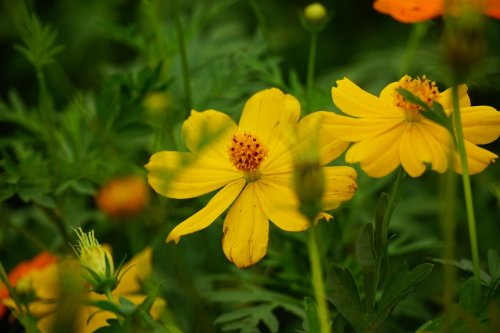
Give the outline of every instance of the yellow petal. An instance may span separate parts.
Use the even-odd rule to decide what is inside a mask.
[[[298,122],[300,115],[300,105],[296,98],[291,95],[285,94],[280,90],[275,88],[271,88],[259,92],[253,95],[246,103],[242,112],[239,124],[239,130],[253,134],[263,143],[269,151],[269,155],[273,154],[274,146],[282,131],[287,131]]]
[[[399,142],[406,126],[402,122],[402,124],[386,132],[372,138],[353,144],[346,154],[346,161],[349,163],[354,163],[359,162],[362,169],[371,177],[382,177],[387,175],[395,169],[400,164],[399,153]]]
[[[222,243],[224,252],[227,258],[239,268],[243,268],[254,264],[260,260],[266,253],[268,240],[269,226],[268,219],[261,207],[255,191],[255,183],[250,183],[241,193],[229,211],[224,222],[224,234]]]
[[[278,227],[286,231],[301,231],[307,229],[309,225],[308,220],[298,211],[298,201],[297,196],[293,188],[292,179],[292,174],[286,175],[266,176],[255,182],[255,190],[261,206],[268,218]]]
[[[461,108],[461,119],[464,135],[465,138],[469,141],[476,144],[486,144],[496,140],[500,135],[500,112],[492,107],[486,106],[476,106],[472,107],[467,107]]]
[[[181,236],[195,232],[208,227],[217,217],[221,215],[236,198],[244,187],[246,183],[244,179],[239,179],[227,185],[216,194],[208,203],[205,207],[175,227],[169,234],[165,242],[173,241],[178,242]]]
[[[383,88],[379,96],[381,100],[382,100],[387,103],[393,105],[394,101],[394,99],[395,89],[399,87],[399,82],[393,82]]]
[[[199,112],[192,110],[189,118],[183,123],[182,130],[185,144],[191,152],[196,152],[203,149],[205,153],[219,159],[228,158],[227,149],[231,136],[237,131],[237,125],[229,116],[221,112],[213,110],[208,110],[203,112]]]
[[[438,101],[443,107],[447,114],[451,114],[453,109],[452,93],[452,89],[450,88],[440,93],[440,97]],[[471,105],[470,99],[467,93],[468,88],[464,83],[458,87],[459,93],[459,105],[462,109],[462,107],[470,107]]]
[[[342,202],[350,200],[356,192],[357,187],[356,180],[357,176],[356,172],[353,168],[345,166],[335,166],[331,167],[323,167],[325,186],[322,202],[322,206],[324,210],[329,210],[337,208]]]
[[[490,164],[494,162],[498,157],[497,155],[487,150],[477,146],[470,142],[465,139],[465,147],[467,158],[469,173],[472,174],[476,174],[483,171]],[[460,158],[457,153],[455,160],[455,170],[460,173],[462,173]]]
[[[235,180],[243,177],[242,173],[237,170],[232,166],[227,158],[215,158],[203,152],[197,154],[191,153],[168,151],[164,151],[153,154],[150,160],[146,167],[149,172],[148,177],[148,182],[155,191],[165,196],[178,199],[196,197],[215,190]]]
[[[424,138],[418,128],[418,125],[414,123],[408,123],[402,137],[401,137],[399,153],[401,163],[406,172],[412,177],[418,177],[424,173],[426,169],[426,166],[424,162],[430,162],[430,156],[427,145]]]
[[[447,130],[440,125],[428,119],[423,119],[418,127],[427,144],[428,151],[431,157],[431,164],[432,170],[442,173],[447,170],[449,163],[449,154],[451,147],[451,137]]]
[[[118,285],[113,292],[116,298],[121,295],[138,292],[141,288],[141,282],[145,280],[150,276],[152,269],[152,248],[147,246],[144,250],[137,254],[124,264],[121,271],[124,272]]]
[[[293,161],[292,150],[290,146],[290,140],[286,141],[283,139],[279,139],[275,141],[273,150],[269,154],[269,155],[263,162],[260,168],[260,170],[263,175],[272,174],[288,173],[293,171]]]
[[[343,112],[354,117],[393,117],[402,113],[398,109],[394,107],[392,103],[388,103],[373,95],[363,90],[347,78],[343,78],[345,79],[337,81],[337,87],[333,87],[331,91],[333,101],[338,108]]]
[[[324,122],[325,126],[331,134],[331,135],[346,141],[355,142],[365,140],[391,130],[395,127],[401,124],[401,118],[376,118],[372,117],[368,118],[354,118],[328,113],[324,118]]]
[[[350,142],[339,139],[338,133],[337,133],[325,125],[327,121],[333,114],[332,112],[314,112],[301,119],[299,123],[299,140],[302,141],[307,140],[316,135],[318,135],[319,140],[318,144],[320,161],[320,165],[324,165],[339,157],[347,148]]]

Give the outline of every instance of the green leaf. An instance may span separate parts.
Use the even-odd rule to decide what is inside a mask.
[[[123,315],[123,313],[120,307],[116,304],[112,302],[103,300],[100,300],[96,301],[88,301],[87,303],[92,306],[96,307],[102,310],[109,311],[121,316]]]
[[[378,326],[384,321],[398,303],[405,298],[413,291],[417,284],[421,282],[424,278],[428,276],[432,270],[433,265],[427,263],[416,266],[413,270],[410,271],[407,263],[405,261],[399,268],[388,282],[387,286],[383,292],[379,302],[378,301],[375,320]]]
[[[475,314],[479,314],[481,309],[482,302],[481,285],[475,277],[471,277],[465,282],[460,291],[459,298],[459,303],[463,308],[471,313]]]
[[[268,327],[271,332],[278,332],[279,327],[279,323],[277,319],[272,312],[276,306],[274,305],[265,304],[246,308],[240,309],[226,313],[220,316],[215,320],[214,324],[220,324],[234,321],[244,319],[252,318],[251,321],[257,325],[261,321]]]
[[[490,276],[492,281],[496,280],[500,278],[500,258],[498,254],[495,250],[491,249],[488,252],[488,268]]]
[[[337,309],[346,320],[358,331],[366,331],[369,325],[366,317],[365,310],[361,302],[355,282],[354,278],[350,270],[339,265],[333,263],[329,276],[329,281],[332,291],[328,297],[329,301],[334,304]]]
[[[306,316],[308,332],[319,332],[320,328],[318,318],[317,309],[315,301],[309,297],[305,297],[304,301]]]
[[[371,317],[373,310],[377,288],[378,280],[378,261],[375,248],[373,224],[369,223],[368,222],[362,230],[358,238],[356,245],[356,252],[364,279],[365,291],[365,302],[367,309],[368,316]]]

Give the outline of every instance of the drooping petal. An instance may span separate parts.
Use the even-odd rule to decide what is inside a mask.
[[[452,114],[453,110],[452,89],[450,88],[440,93],[440,97],[438,101],[442,106],[447,114]],[[467,93],[468,90],[467,85],[463,84],[458,86],[459,104],[460,108],[466,107],[470,107],[471,105],[470,99]]]
[[[500,112],[492,107],[486,106],[474,106],[472,107],[467,107],[461,108],[461,119],[464,136],[466,139],[475,144],[486,144],[496,140],[500,135]]]
[[[345,166],[335,166],[331,167],[323,167],[324,177],[324,182],[325,186],[322,201],[322,208],[325,210],[329,210],[337,208],[342,202],[350,200],[356,192],[357,187],[356,180],[357,176],[356,172],[353,168]]]
[[[300,105],[296,98],[291,95],[285,94],[280,90],[275,88],[271,88],[259,92],[253,95],[246,103],[242,112],[239,124],[239,131],[250,133],[258,138],[266,147],[269,151],[270,158],[273,153],[276,138],[280,137],[282,130],[287,131],[298,122],[300,115]]]
[[[360,162],[361,167],[370,177],[383,177],[391,172],[400,164],[399,151],[399,142],[405,128],[404,122],[400,125],[390,130],[375,137],[353,144],[346,154],[346,161],[349,163],[353,163]]]
[[[298,199],[293,187],[292,178],[292,174],[284,175],[264,176],[255,183],[255,190],[261,206],[268,218],[277,226],[283,230],[288,231],[301,231],[307,229],[309,225],[308,220],[298,211]]]
[[[227,258],[235,264],[239,268],[247,267],[256,263],[266,254],[268,241],[269,225],[268,219],[261,206],[256,194],[255,182],[247,185],[241,193],[229,211],[224,222],[224,234],[222,243],[224,252]]]
[[[225,211],[238,196],[244,187],[246,183],[244,179],[239,179],[227,185],[216,194],[208,203],[205,207],[175,227],[169,234],[165,242],[173,241],[172,240],[178,243],[181,237],[188,234],[198,231],[207,227],[219,216]]]
[[[196,152],[202,150],[206,154],[218,159],[228,159],[227,150],[231,135],[237,131],[237,125],[227,114],[213,110],[209,110],[201,112],[192,110],[189,118],[183,123],[182,130],[184,141],[186,145],[191,152]]]
[[[341,116],[333,113],[327,113],[324,118],[324,124],[328,131],[332,135],[344,140],[352,142],[356,142],[368,139],[390,130],[401,123],[401,119],[373,118],[374,117],[366,118],[353,118],[345,116]]]
[[[330,116],[335,114],[331,112],[315,112],[308,115],[300,120],[298,128],[298,137],[299,143],[310,139],[317,136],[318,140],[317,145],[319,149],[319,159],[321,165],[325,165],[338,157],[345,151],[349,144],[349,141],[341,140],[337,133],[327,126],[326,124]]]
[[[401,163],[406,172],[412,177],[418,177],[424,173],[426,169],[426,163],[430,163],[431,159],[425,138],[422,136],[417,123],[408,123],[402,137],[401,137],[399,153]]]
[[[487,150],[477,146],[469,141],[465,140],[465,147],[467,158],[469,172],[471,175],[479,173],[483,171],[490,164],[494,162],[498,157],[497,155]],[[455,160],[455,168],[457,172],[462,173],[460,158],[457,153]]]
[[[401,113],[398,109],[393,106],[392,103],[388,103],[373,95],[365,91],[345,77],[344,79],[337,81],[337,87],[333,87],[331,91],[334,104],[343,112],[354,117],[398,117]]]
[[[171,198],[190,198],[211,192],[235,180],[243,177],[242,173],[237,170],[232,166],[227,158],[215,158],[202,152],[200,153],[192,153],[168,151],[164,151],[153,154],[149,162],[146,166],[148,172],[148,181],[152,188],[158,193]]]

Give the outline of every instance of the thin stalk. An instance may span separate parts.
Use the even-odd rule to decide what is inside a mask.
[[[178,36],[179,47],[181,64],[182,73],[184,85],[184,91],[186,100],[187,114],[188,115],[192,107],[191,88],[189,68],[184,32],[182,24],[180,17],[180,12],[178,2],[178,0],[174,0],[174,20]]]
[[[312,223],[308,233],[307,243],[312,275],[312,283],[315,297],[318,308],[318,316],[320,327],[320,333],[330,333],[329,317],[324,284],[319,251],[316,233],[316,229]]]
[[[35,237],[33,234],[18,226],[13,223],[10,223],[10,221],[6,220],[6,223],[8,227],[13,229],[13,230],[19,234],[24,237],[35,246],[41,250],[44,251],[49,251],[50,249],[47,245]]]
[[[311,37],[309,51],[308,63],[307,72],[307,91],[309,97],[310,95],[313,87],[314,79],[315,65],[316,61],[317,47],[317,37],[318,33],[313,31],[312,33],[311,31]]]
[[[402,181],[405,175],[404,169],[400,166],[398,169],[396,177],[391,192],[388,204],[383,217],[382,233],[383,241],[382,245],[384,246],[387,244],[388,230],[390,221],[394,210],[397,204],[399,198],[399,194]]]
[[[458,87],[455,83],[452,88],[453,110],[453,115],[456,138],[456,146],[459,154],[462,171],[462,177],[464,194],[469,233],[471,251],[472,255],[473,271],[475,277],[479,282],[480,278],[480,263],[477,238],[476,226],[472,194],[470,178],[463,132],[462,128],[459,101]]]
[[[427,21],[422,23],[417,23],[412,25],[412,29],[410,35],[406,49],[402,65],[400,71],[400,76],[405,75],[411,69],[411,65],[415,56],[416,51],[420,42],[422,38],[425,34],[427,30]]]
[[[444,311],[442,325],[442,333],[452,332],[450,330],[452,315],[452,309],[455,292],[455,269],[452,263],[454,259],[455,237],[455,207],[456,179],[453,170],[448,170],[446,174],[442,177],[441,195],[440,217],[441,225],[444,241],[443,258],[445,263],[443,266],[443,283],[444,287],[443,296],[443,303]],[[450,155],[450,165],[452,165],[453,159]],[[452,148],[450,151],[453,152]]]

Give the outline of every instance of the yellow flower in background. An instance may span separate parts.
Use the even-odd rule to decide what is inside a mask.
[[[440,93],[435,84],[425,77],[413,79],[406,75],[398,82],[392,83],[385,87],[378,97],[364,91],[347,78],[337,81],[337,87],[332,87],[332,98],[336,106],[349,116],[326,113],[325,126],[340,139],[355,143],[347,151],[345,159],[349,163],[360,163],[361,168],[371,177],[384,177],[401,164],[410,176],[417,177],[423,174],[427,165],[439,173],[445,172],[449,166],[449,154],[452,141],[450,133],[442,126],[428,119],[421,114],[422,108],[405,100],[395,89],[402,88],[411,92],[430,106],[435,102],[439,102],[449,116],[452,112],[452,103],[451,88]],[[499,156],[476,145],[490,143],[500,136],[500,112],[490,106],[471,106],[466,85],[460,85],[459,90],[459,102],[470,174],[480,173]],[[457,162],[453,167],[460,173],[460,166]]]
[[[149,172],[148,179],[154,190],[167,197],[180,199],[196,197],[223,188],[213,196],[204,208],[175,227],[167,237],[167,241],[179,241],[181,237],[207,227],[229,207],[223,226],[223,250],[227,258],[240,268],[252,265],[262,258],[267,250],[269,227],[269,220],[284,231],[301,231],[309,228],[308,220],[299,212],[297,195],[294,191],[294,167],[292,150],[289,140],[291,130],[298,126],[302,132],[318,130],[311,127],[321,115],[311,114],[300,121],[300,105],[296,98],[274,88],[255,93],[246,103],[238,125],[227,115],[219,111],[209,110],[202,112],[192,111],[191,115],[184,123],[182,129],[185,143],[190,152],[164,151],[154,154],[146,166]],[[356,173],[351,167],[324,167],[325,191],[323,195],[324,208],[336,207],[340,202],[351,199],[356,187]],[[345,150],[347,143],[334,138],[326,131],[321,131],[320,165],[328,164]]]
[[[31,288],[36,295],[36,300],[29,304],[29,309],[31,314],[38,319],[37,326],[42,333],[52,332],[52,327],[56,319],[61,273],[63,269],[69,269],[74,273],[78,273],[79,264],[75,262],[54,262],[41,268],[32,270],[17,282],[22,283],[23,279],[30,279]],[[115,300],[123,296],[138,306],[148,295],[141,294],[142,284],[150,275],[152,270],[152,248],[147,248],[123,265],[123,275],[119,283],[112,293]],[[77,333],[92,333],[100,327],[107,326],[106,320],[117,317],[114,313],[101,310],[84,302],[79,308],[76,320]],[[157,319],[165,305],[164,299],[156,298],[150,312],[153,318]],[[107,300],[105,296],[90,291],[83,296],[83,300],[92,301]],[[10,298],[3,301],[5,305],[16,311],[14,301]]]

